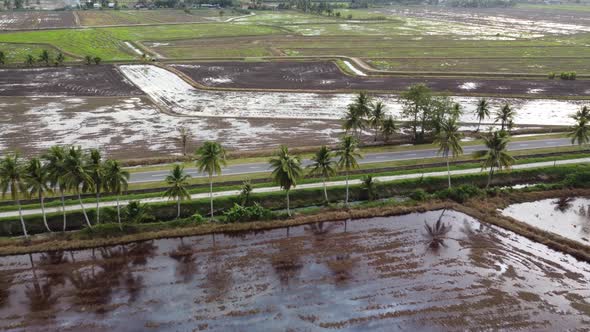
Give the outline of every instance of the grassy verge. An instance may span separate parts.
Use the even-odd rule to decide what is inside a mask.
[[[443,158],[428,158],[419,160],[405,160],[393,162],[361,164],[359,170],[353,172],[350,176],[350,180],[360,179],[367,174],[375,176],[390,176],[447,171]],[[214,193],[241,189],[241,182],[247,180],[253,181],[252,188],[260,188],[274,186],[269,173],[258,173],[215,177]],[[166,183],[162,182],[151,182],[142,184],[132,184],[129,189],[133,190],[156,189],[145,192],[132,192],[119,198],[123,200],[136,200],[163,196]],[[521,156],[518,152],[513,154],[517,159],[514,165],[551,161],[556,161],[590,157],[590,153],[584,152],[561,155],[531,157],[523,151]],[[471,169],[481,167],[480,163],[472,160],[468,155],[455,160],[451,167],[451,171],[458,170]],[[189,189],[189,193],[196,194],[209,192],[207,177],[192,178],[188,181],[191,186],[197,186]],[[310,177],[300,180],[299,184],[319,183],[321,179]],[[61,200],[51,200],[46,202],[45,207],[61,207]],[[107,194],[100,197],[100,202],[110,202],[115,201],[117,197]],[[96,197],[87,197],[81,200],[91,208],[96,202]],[[37,209],[41,207],[35,200],[34,203],[21,205],[23,209]],[[0,206],[0,212],[16,211],[16,206],[12,205]],[[65,205],[78,205],[79,201],[75,198],[69,198],[65,200]],[[347,178],[341,174],[331,178],[330,181],[342,181]],[[538,153],[552,153],[551,149],[546,149]]]
[[[558,167],[518,170],[511,173],[499,173],[494,180],[496,185],[508,185],[520,183],[532,183],[554,181],[561,181],[571,174],[589,172],[590,165],[570,165]],[[423,178],[399,180],[385,183],[376,183],[377,198],[386,198],[410,194],[419,188],[427,192],[432,192],[446,188],[447,177],[430,177]],[[293,208],[324,205],[322,188],[294,190],[291,194],[291,204]],[[273,210],[280,210],[285,208],[285,196],[283,192],[251,194],[251,201],[260,203],[262,207]],[[170,221],[176,219],[176,202],[163,202],[149,204],[151,212],[156,221]],[[188,218],[196,214],[206,215],[209,210],[209,199],[198,199],[200,200],[184,201],[181,205],[181,218]],[[18,236],[21,232],[19,218],[5,218],[0,220],[0,236]],[[487,174],[471,174],[458,176],[453,179],[455,186],[467,185],[484,186],[487,180]],[[218,215],[228,210],[236,203],[241,202],[237,196],[227,196],[214,199]],[[45,232],[40,215],[25,216],[25,222],[31,234],[41,233]],[[84,217],[80,211],[67,213],[68,229],[73,230],[82,228],[84,224]],[[343,201],[346,189],[342,186],[328,188],[331,202]],[[58,213],[48,214],[48,223],[53,230],[62,230],[62,214]],[[351,186],[351,200],[367,200],[368,192],[361,186]],[[112,208],[101,208],[101,214],[103,222],[111,222],[116,220],[116,210]],[[95,209],[87,209],[91,220],[95,220]]]

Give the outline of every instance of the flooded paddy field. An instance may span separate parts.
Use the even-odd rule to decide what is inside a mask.
[[[460,34],[467,34],[470,30],[479,29],[485,30],[489,34],[497,33],[504,37],[542,37],[548,35],[568,35],[577,33],[590,32],[590,19],[586,12],[566,11],[556,11],[548,13],[545,9],[519,8],[452,8],[441,6],[422,6],[400,7],[394,6],[374,10],[379,13],[403,17],[407,19],[417,19],[416,23],[424,21],[425,25],[432,24],[446,25],[452,23],[471,28],[461,31],[457,28],[451,28],[448,32]]]
[[[140,95],[144,93],[123,77],[115,66],[102,65],[96,66],[50,67],[22,69],[0,69],[0,96],[49,96],[53,97],[60,96],[131,96]]]
[[[13,12],[4,12],[0,13],[0,30],[12,30],[57,28],[76,27],[76,21],[73,12],[69,11],[15,11]]]
[[[1,97],[0,105],[0,151],[17,150],[26,155],[36,154],[55,144],[79,144],[85,148],[99,147],[111,156],[124,159],[166,156],[180,152],[177,129],[184,125],[192,131],[192,143],[196,146],[206,140],[215,140],[231,149],[249,150],[274,148],[283,143],[294,147],[301,146],[315,146],[337,142],[341,129],[341,121],[298,119],[283,120],[277,119],[254,119],[182,117],[163,113],[145,97],[64,97],[60,98],[40,97]]]
[[[502,214],[543,230],[557,234],[564,237],[581,243],[590,246],[590,199],[585,197],[569,197],[561,198],[546,199],[532,202],[513,204],[502,210]]]
[[[320,93],[228,91],[216,91],[196,89],[171,71],[151,65],[130,65],[118,67],[126,76],[163,108],[180,115],[194,116],[264,118],[341,119],[355,95],[351,93]],[[515,123],[522,125],[569,125],[573,121],[569,116],[577,111],[584,101],[573,101],[542,99],[489,98],[492,109],[500,108],[506,102],[510,103],[516,111]],[[245,69],[243,74],[226,70],[221,63],[217,66],[194,65],[203,75],[202,81],[225,87],[241,80],[243,75],[254,78],[256,64],[252,73]],[[315,71],[309,73],[302,70],[294,72],[286,70],[281,73],[270,74],[281,78],[284,82],[297,81],[311,82],[311,77],[319,74],[318,67],[313,66]],[[478,98],[472,97],[453,97],[464,107],[464,114],[460,121],[468,123],[476,123],[475,110]],[[376,98],[386,103],[386,111],[399,119],[401,118],[402,104],[396,95],[377,95]],[[461,88],[468,90],[476,88],[478,83],[465,80]],[[327,72],[326,76],[330,78],[330,71],[334,69],[333,65],[326,67]],[[265,88],[272,88],[273,84],[269,81]],[[304,69],[295,65],[295,67],[285,67]],[[262,68],[269,68],[262,64]]]
[[[107,331],[206,330],[219,331],[238,330],[246,326],[252,330],[401,330],[584,330],[590,322],[589,288],[590,266],[512,233],[492,226],[486,226],[461,213],[447,211],[441,220],[453,226],[443,245],[433,250],[423,234],[425,221],[432,223],[438,219],[441,211],[418,214],[330,223],[322,223],[261,232],[158,240],[90,250],[3,257],[0,261],[0,328],[9,331],[59,331],[78,330]]]
[[[354,90],[403,91],[412,85],[423,83],[435,91],[459,94],[464,93],[510,96],[534,95],[561,96],[590,96],[590,87],[587,81],[581,80],[574,81],[517,79],[455,78],[434,78],[388,77],[362,77],[345,75],[333,62],[291,62],[279,61],[254,63],[248,62],[214,62],[170,65],[202,85],[225,88],[265,89],[336,90]]]

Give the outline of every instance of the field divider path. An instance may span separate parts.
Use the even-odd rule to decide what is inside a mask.
[[[516,165],[511,168],[515,169],[527,169],[584,163],[590,162],[590,158],[581,158],[575,159],[556,161],[542,162]],[[424,177],[443,177],[447,176],[447,171],[438,171],[440,172],[418,173],[406,174],[402,175],[384,176],[375,177],[375,180],[382,182],[389,182],[398,180],[413,179]],[[482,168],[473,168],[471,169],[457,170],[451,171],[451,175],[462,175],[483,173]],[[273,186],[253,189],[253,193],[265,193],[278,192],[282,191],[281,187]],[[319,188],[323,188],[323,182],[318,182],[299,185],[291,190],[295,190]],[[241,190],[231,190],[229,191],[214,192],[213,197],[221,197],[236,196],[240,194]],[[137,200],[142,203],[160,203],[170,201],[169,199],[161,197],[149,198],[141,199]],[[0,218],[19,217],[19,212],[17,211],[0,212]],[[330,181],[325,184],[329,187],[341,187],[346,185],[346,181]],[[37,215],[42,213],[41,209],[29,209],[21,211],[23,215]],[[209,198],[209,193],[200,193],[191,195],[191,199],[205,199]],[[113,207],[117,206],[117,201],[100,202],[98,207]],[[65,211],[69,212],[74,211],[78,211],[82,209],[80,204],[66,206]],[[51,207],[45,209],[46,213],[57,213],[63,211],[61,207]],[[358,179],[348,181],[350,185],[359,185],[363,182]],[[121,200],[119,205],[124,206],[130,203],[130,200]],[[86,204],[87,208],[92,208],[97,205],[92,204]]]

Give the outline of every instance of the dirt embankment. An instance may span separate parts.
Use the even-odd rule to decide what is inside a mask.
[[[383,76],[373,77],[364,77],[345,75],[333,62],[296,62],[279,61],[275,62],[201,62],[190,64],[171,64],[170,66],[186,74],[196,82],[204,86],[214,88],[230,88],[272,90],[337,91],[354,91],[365,90],[398,92],[406,90],[409,86],[422,83],[427,85],[435,91],[461,95],[484,95],[523,96],[586,97],[590,96],[590,87],[587,81],[582,80],[574,81],[521,79],[463,78],[440,78],[424,77],[420,78]]]
[[[50,67],[20,69],[0,69],[0,96],[119,96],[137,96],[145,94],[121,75],[115,66],[107,65],[94,66]]]

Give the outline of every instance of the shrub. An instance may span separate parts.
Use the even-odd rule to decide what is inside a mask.
[[[230,209],[225,212],[224,215],[227,222],[246,222],[256,220],[263,220],[268,219],[272,216],[272,212],[268,209],[266,209],[257,203],[252,206],[246,207],[236,204]]]
[[[455,201],[459,203],[463,203],[470,198],[480,196],[484,194],[484,191],[478,187],[471,185],[461,185],[461,186],[443,190],[437,192],[436,195],[437,198],[445,199],[447,198]]]
[[[422,189],[418,189],[410,193],[409,197],[413,200],[420,202],[426,200],[427,196],[427,192]]]
[[[585,188],[590,186],[590,172],[588,171],[579,171],[581,172],[577,172],[567,175],[566,177],[563,181],[563,185],[574,188]]]
[[[138,201],[131,201],[124,209],[123,214],[123,218],[126,222],[135,223],[141,223],[150,222],[155,220],[154,216],[151,213],[151,209],[147,204],[143,204]]]
[[[560,74],[560,78],[563,80],[574,80],[578,77],[577,76],[576,72],[563,72]]]
[[[556,78],[556,73],[554,72],[552,72],[548,74],[548,78],[551,79],[551,80]]]

